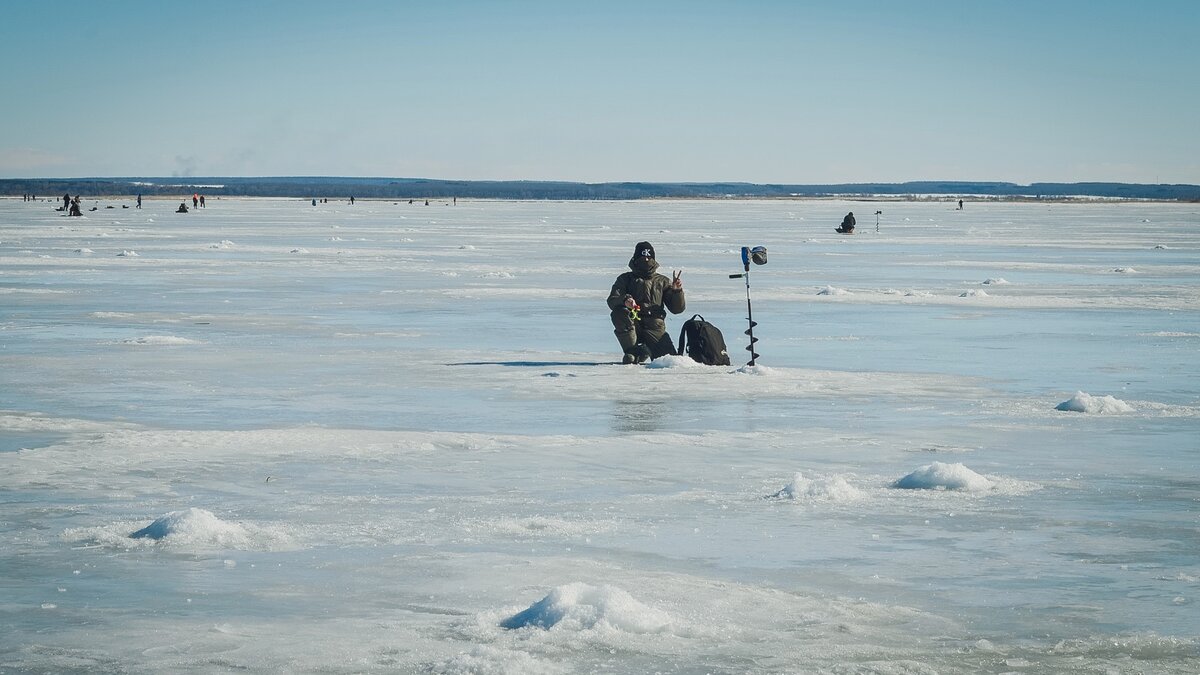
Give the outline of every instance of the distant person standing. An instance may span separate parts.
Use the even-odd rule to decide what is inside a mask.
[[[198,194],[194,193],[193,198],[193,208],[197,208],[198,207],[199,201]]]
[[[205,197],[204,195],[200,195],[199,200],[199,205],[201,208],[205,208]]]
[[[63,195],[63,210],[69,210],[71,202],[69,193]]]
[[[354,205],[355,201],[355,199],[353,195],[351,197],[350,195],[350,200],[349,200],[351,205]]]
[[[136,208],[140,209],[141,207],[142,209],[142,195],[139,193],[137,196],[136,204]]]
[[[963,210],[963,201],[964,200],[960,199],[958,201],[958,210]]]

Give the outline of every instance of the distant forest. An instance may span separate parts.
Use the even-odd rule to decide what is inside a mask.
[[[664,183],[636,182],[592,183],[545,181],[466,181],[395,178],[331,177],[148,177],[140,178],[0,179],[0,195],[35,195],[49,198],[65,194],[93,196],[187,196],[197,192],[209,196],[279,197],[309,199],[439,199],[461,198],[539,200],[622,200],[664,198],[862,198],[915,199],[972,197],[998,199],[1076,199],[1089,197],[1149,200],[1200,201],[1200,186],[1183,184],[1073,183],[1034,183],[1027,185],[1001,182],[933,181],[807,185],[735,183]]]

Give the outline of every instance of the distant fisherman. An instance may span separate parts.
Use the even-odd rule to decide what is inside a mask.
[[[836,232],[844,234],[852,234],[856,225],[856,221],[852,212],[849,212],[843,220],[840,227],[836,229]]]

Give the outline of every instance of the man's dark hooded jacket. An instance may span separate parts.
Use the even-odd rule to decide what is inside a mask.
[[[612,313],[614,331],[624,352],[629,353],[638,342],[649,347],[654,358],[674,352],[673,344],[666,335],[665,315],[667,310],[676,315],[683,312],[686,307],[684,291],[672,288],[672,279],[657,273],[659,266],[653,255],[653,247],[646,242],[641,242],[628,264],[631,271],[621,274],[613,284],[607,303]],[[641,307],[639,320],[635,324],[624,304],[627,295],[633,297]],[[642,255],[648,248],[650,255]]]

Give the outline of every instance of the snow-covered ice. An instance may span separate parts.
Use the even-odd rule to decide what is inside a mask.
[[[1200,209],[1191,204],[976,203],[959,212],[940,202],[887,203],[880,226],[843,238],[832,230],[858,204],[836,201],[458,202],[457,206],[362,200],[353,206],[333,198],[315,208],[308,200],[220,199],[185,217],[172,213],[179,200],[147,200],[137,219],[114,220],[123,200],[104,200],[86,219],[69,219],[38,203],[0,200],[0,672],[854,673],[1099,672],[1194,673],[1200,656],[1197,440],[1200,436]],[[734,365],[719,368],[672,356],[622,367],[604,299],[637,241],[651,240],[665,272],[683,270],[688,310],[667,320],[672,337],[694,312],[722,328]],[[750,271],[757,365],[746,365],[746,297],[739,248],[763,244],[771,261]]]

